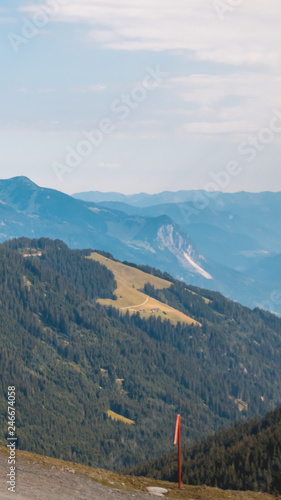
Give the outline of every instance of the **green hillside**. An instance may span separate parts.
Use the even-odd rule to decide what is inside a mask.
[[[153,316],[168,320],[175,325],[179,322],[201,326],[196,320],[163,302],[154,298],[143,291],[148,284],[158,290],[163,290],[171,287],[172,283],[159,277],[153,275],[149,275],[141,270],[124,264],[108,258],[100,253],[93,252],[90,257],[93,260],[97,261],[109,269],[113,274],[117,284],[115,292],[115,301],[111,299],[99,299],[98,302],[103,305],[107,306],[111,305],[123,312],[129,311],[132,314],[139,312],[141,317],[146,319]]]
[[[254,419],[246,424],[240,424],[231,429],[222,431],[190,447],[183,450],[183,480],[190,485],[204,485],[213,486],[225,489],[262,491],[274,494],[281,494],[281,405],[276,410],[265,416],[262,420]],[[140,475],[148,476],[167,481],[176,481],[177,475],[177,454],[171,454],[139,467],[135,472]]]
[[[16,385],[17,433],[21,449],[110,469],[131,468],[144,461],[172,450],[173,434],[176,414],[180,411],[183,417],[182,435],[184,443],[189,444],[224,427],[261,415],[281,402],[281,322],[277,317],[257,311],[252,311],[226,299],[219,294],[191,287],[150,268],[139,269],[147,274],[147,283],[142,282],[143,293],[177,310],[202,325],[181,323],[173,324],[169,321],[152,315],[146,319],[137,314],[124,313],[117,308],[101,306],[98,299],[107,299],[115,302],[117,282],[108,268],[89,258],[93,250],[70,250],[63,242],[45,239],[33,240],[23,238],[0,245],[0,371],[1,375],[0,412],[0,439],[2,444],[6,444],[6,399],[8,386]],[[172,283],[169,287],[158,289],[152,284],[152,275]]]

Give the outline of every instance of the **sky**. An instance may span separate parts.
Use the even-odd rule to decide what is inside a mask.
[[[24,174],[39,185],[53,188],[70,194],[83,191],[116,191],[128,194],[140,192],[155,193],[167,190],[198,189],[227,191],[281,191],[280,159],[281,147],[281,32],[280,27],[281,7],[280,0],[154,0],[45,0],[34,2],[27,0],[3,0],[0,9],[0,91],[0,179]]]

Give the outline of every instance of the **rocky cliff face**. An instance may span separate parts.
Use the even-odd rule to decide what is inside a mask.
[[[212,280],[213,278],[210,273],[205,270],[203,266],[206,265],[206,259],[196,251],[189,237],[182,232],[177,226],[170,224],[160,228],[157,234],[157,242],[159,250],[165,252],[169,252],[174,256],[175,256],[180,266],[192,275],[199,275],[204,277],[205,279]]]

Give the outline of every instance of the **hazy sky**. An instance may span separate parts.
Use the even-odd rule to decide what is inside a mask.
[[[28,1],[4,0],[0,9],[1,106],[0,131],[1,178],[23,175],[30,177],[34,182],[70,193],[88,190],[117,191],[128,193],[200,188],[234,191],[281,190],[280,160],[281,146],[281,0],[75,0],[58,0]]]

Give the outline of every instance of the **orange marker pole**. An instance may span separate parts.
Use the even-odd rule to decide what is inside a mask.
[[[175,446],[178,442],[178,464],[179,482],[179,489],[181,489],[181,442],[180,423],[180,415],[178,415],[177,418],[175,433],[174,444]]]
[[[180,414],[179,416],[179,420],[178,437],[178,461],[179,479],[179,489],[181,489],[181,438],[180,421]]]

